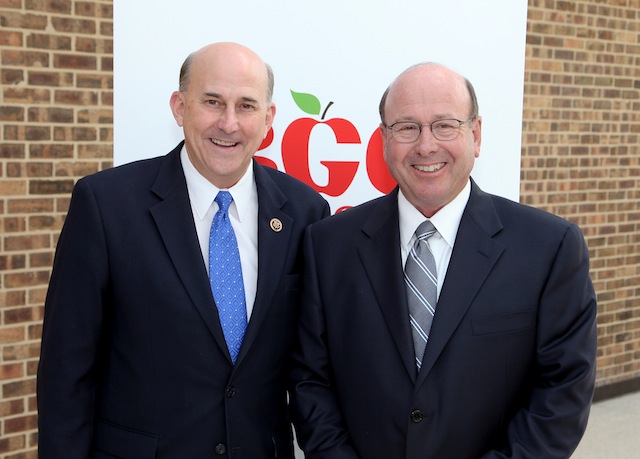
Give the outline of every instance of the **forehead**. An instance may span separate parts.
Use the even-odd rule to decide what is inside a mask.
[[[434,117],[456,117],[465,116],[470,106],[470,97],[463,78],[448,69],[437,67],[426,67],[414,69],[402,75],[395,81],[390,89],[386,104],[386,111],[389,116],[416,118],[423,116]]]
[[[260,61],[252,60],[240,55],[236,55],[225,59],[215,56],[211,57],[199,56],[194,60],[188,89],[199,94],[214,94],[226,98],[248,98],[262,101],[267,95],[268,80],[266,66]]]

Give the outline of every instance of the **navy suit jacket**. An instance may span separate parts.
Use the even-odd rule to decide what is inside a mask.
[[[328,215],[329,207],[317,192],[285,174],[253,163],[259,203],[258,228],[258,279],[256,300],[237,363],[232,365],[215,306],[196,233],[185,180],[180,161],[181,143],[168,155],[107,170],[80,180],[74,190],[67,219],[60,237],[46,303],[38,381],[39,435],[39,458],[214,458],[293,458],[292,434],[287,411],[286,380],[299,309],[302,265],[301,242],[305,226]],[[282,221],[282,231],[275,231],[269,224],[273,217]]]
[[[420,373],[415,366],[401,259],[397,191],[310,226],[305,239],[305,280],[300,326],[300,344],[292,377],[292,407],[299,440],[309,459],[389,459],[568,458],[585,430],[595,379],[596,330],[596,301],[589,275],[588,250],[577,226],[545,212],[484,193],[472,182],[471,196],[464,211],[443,286]]]

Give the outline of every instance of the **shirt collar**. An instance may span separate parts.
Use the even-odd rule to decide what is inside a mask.
[[[218,193],[221,189],[215,186],[199,173],[190,160],[184,145],[181,151],[181,161],[192,206],[195,210],[198,217],[203,220],[215,199]],[[253,167],[250,165],[245,173],[237,183],[227,190],[232,194],[233,202],[230,208],[230,212],[234,212],[235,207],[236,216],[241,222],[245,216],[250,203],[251,195],[255,188]]]
[[[470,180],[467,183],[461,192],[448,204],[441,209],[429,219],[432,222],[438,233],[451,248],[453,248],[461,219],[470,195],[471,189]],[[417,227],[427,218],[411,204],[400,190],[398,195],[400,241],[403,247],[408,247],[411,242]]]

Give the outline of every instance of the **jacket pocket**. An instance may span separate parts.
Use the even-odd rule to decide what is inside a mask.
[[[96,426],[95,433],[95,449],[118,458],[127,459],[155,459],[158,437],[152,434],[129,429],[104,421],[99,421]]]
[[[477,319],[473,319],[471,323],[473,335],[480,335],[502,333],[514,332],[534,327],[536,318],[535,311],[526,311],[503,314],[497,314]]]

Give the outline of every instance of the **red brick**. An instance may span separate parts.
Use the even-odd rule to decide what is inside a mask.
[[[51,101],[51,92],[49,89],[23,88],[7,88],[3,90],[4,94],[5,102],[12,103],[30,104],[37,103],[47,103]]]
[[[28,36],[27,41],[28,48],[38,49],[57,50],[63,50],[70,51],[72,48],[72,42],[70,37],[66,36],[60,36],[41,33],[33,33]]]
[[[13,121],[13,122],[20,121],[24,121],[24,108],[19,106],[0,106],[0,121],[8,122]]]
[[[17,69],[6,68],[2,68],[0,71],[0,80],[2,84],[7,85],[17,85],[23,82],[25,73],[23,70]]]
[[[51,163],[35,162],[31,162],[27,164],[27,177],[51,177],[53,174],[53,164]]]
[[[36,380],[34,379],[25,380],[16,382],[10,382],[2,384],[2,394],[3,398],[9,398],[35,394]]]
[[[82,55],[70,54],[59,54],[54,56],[54,62],[53,64],[55,68],[83,70],[92,70],[97,68],[97,62],[95,57]]]
[[[30,218],[30,230],[46,230],[59,232],[62,228],[63,221],[62,217],[54,217],[47,216],[43,217],[34,217]],[[29,254],[29,266],[32,268],[40,268],[51,269],[53,262],[53,252],[49,251],[47,252],[35,253]]]
[[[5,280],[5,286],[10,289],[17,288],[28,288],[39,285],[46,285],[49,280],[49,272],[45,271],[29,271],[27,272],[10,272],[4,276]],[[15,323],[23,320],[10,320],[10,313],[8,310],[5,314],[5,323]],[[25,315],[29,315],[32,311],[25,310],[20,312],[24,312]]]
[[[23,33],[18,31],[0,30],[0,46],[11,47],[18,47],[22,45],[23,41]]]
[[[72,11],[72,0],[25,0],[25,8],[29,10],[34,10],[42,12],[54,13],[63,14],[70,14]]]
[[[41,141],[47,141],[51,140],[51,128],[47,126],[33,126],[29,125],[25,126],[24,133],[24,139],[28,141],[32,141],[36,142]]]
[[[11,233],[25,232],[27,227],[26,224],[26,219],[23,217],[6,217],[0,221],[0,227],[3,231],[4,234]]]
[[[50,71],[38,71],[34,70],[28,72],[28,81],[30,85],[36,86],[59,87],[69,87],[73,85],[74,78],[72,73],[68,72]]]
[[[82,177],[99,171],[99,165],[94,161],[78,161],[76,162],[58,162],[56,165],[55,176],[60,177]]]
[[[26,296],[25,291],[4,291],[0,290],[0,308],[17,307],[23,307],[26,303]]]
[[[16,309],[10,309],[5,312],[4,321],[6,325],[14,325],[37,321],[42,319],[42,312],[40,308],[36,307],[23,307]],[[30,274],[25,274],[21,280],[26,289],[36,286],[46,286],[48,282],[48,273],[44,271],[40,271],[39,273]],[[11,277],[15,278],[19,275],[8,275],[7,278]],[[33,350],[30,345],[24,350]],[[13,285],[8,285],[8,287],[12,288],[16,287]],[[34,284],[27,284],[28,281],[32,281]],[[5,347],[5,350],[9,350],[9,347]]]
[[[15,214],[26,213],[33,213],[50,212],[54,211],[54,201],[50,198],[30,198],[28,199],[13,199],[9,201],[8,211]]]
[[[91,91],[79,91],[59,90],[55,92],[55,103],[62,105],[96,106],[98,102],[98,93]]]
[[[92,35],[96,33],[96,23],[92,20],[87,20],[70,17],[60,17],[54,16],[51,20],[54,29],[59,33],[84,34],[90,34]]]
[[[38,108],[30,108],[28,111],[28,118],[29,122],[38,123],[54,123],[58,124],[63,123],[74,123],[74,110],[69,108],[65,108],[53,107],[49,108],[43,107]]]
[[[9,236],[5,237],[4,246],[4,250],[9,251],[26,251],[45,248],[50,248],[50,237],[47,235],[25,235],[23,236]]]
[[[16,144],[2,143],[0,146],[0,159],[19,158],[25,158],[25,149],[24,145]]]
[[[26,191],[26,185],[23,181],[15,180],[0,180],[0,196],[19,195],[24,195]]]
[[[15,400],[0,401],[0,417],[13,416],[21,414],[25,412],[24,403],[22,399],[17,399],[19,400],[13,399]]]
[[[47,27],[48,18],[46,15],[38,14],[24,14],[20,12],[7,12],[3,14],[2,22],[2,26],[8,28],[43,30]]]
[[[24,365],[21,363],[14,363],[10,364],[0,364],[0,381],[13,379],[24,378]],[[0,338],[2,338],[1,334]]]
[[[5,420],[5,430],[4,428],[6,434],[13,434],[26,431],[31,430],[37,429],[37,417],[34,413],[33,415],[12,418]]]
[[[19,450],[25,448],[26,444],[26,440],[24,435],[14,435],[0,438],[0,453],[8,453]],[[15,455],[12,457],[7,459],[18,459]],[[19,458],[24,459],[26,458]]]
[[[44,195],[53,194],[70,193],[74,185],[74,180],[32,180],[29,184],[29,195]]]
[[[31,159],[57,159],[72,158],[74,153],[74,149],[73,145],[65,144],[41,144],[39,145],[34,145],[30,146],[29,155]]]

